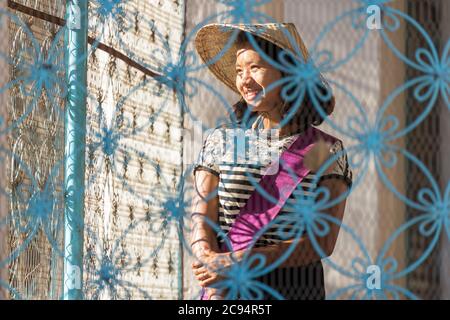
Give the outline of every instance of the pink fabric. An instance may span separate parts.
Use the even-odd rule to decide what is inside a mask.
[[[262,177],[259,183],[260,187],[269,195],[278,200],[276,204],[267,199],[267,197],[256,189],[241,209],[237,218],[229,231],[228,236],[232,251],[236,251],[248,248],[256,240],[255,237],[259,230],[265,226],[276,217],[287,200],[300,182],[309,174],[309,170],[303,165],[303,160],[305,156],[311,149],[316,141],[321,138],[327,142],[333,143],[338,140],[334,137],[329,135],[314,127],[310,127],[294,141],[289,148],[281,154],[279,164],[275,163],[271,165],[279,165],[279,171],[273,175],[266,175]],[[229,251],[224,241],[221,250],[225,252]],[[204,289],[201,298],[203,300],[207,299]]]
[[[280,157],[278,173],[273,175],[266,175],[261,178],[259,185],[269,195],[278,200],[276,204],[271,201],[262,193],[256,189],[242,208],[237,218],[229,231],[228,235],[233,251],[236,251],[248,248],[255,239],[254,238],[258,231],[272,221],[277,215],[299,183],[309,174],[309,170],[303,165],[303,159],[313,146],[317,139],[321,137],[326,141],[334,143],[336,139],[311,126],[304,134],[299,136],[291,145]],[[224,241],[222,248],[224,252],[228,251]]]

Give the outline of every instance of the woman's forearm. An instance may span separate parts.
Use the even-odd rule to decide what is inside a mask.
[[[198,259],[204,251],[212,250],[213,251],[218,251],[218,246],[216,236],[216,234],[210,224],[217,223],[218,222],[218,196],[213,196],[217,189],[218,183],[218,178],[207,171],[199,170],[195,176],[195,189],[196,191],[193,198],[193,204],[191,218],[192,218],[191,245],[194,254]]]
[[[195,256],[200,257],[202,252],[209,250],[211,251],[218,252],[219,248],[218,247],[217,240],[214,232],[204,219],[200,217],[193,218],[191,238],[191,247]]]
[[[265,265],[266,267],[280,261],[277,267],[280,268],[302,266],[304,266],[320,260],[322,257],[316,251],[308,238],[304,236],[297,240],[284,241],[278,244],[261,247],[253,248],[247,253],[247,250],[243,250],[236,252],[236,259],[239,261],[247,257],[257,254],[264,256],[265,260]],[[331,250],[327,247],[321,247],[327,256]],[[252,267],[254,267],[259,263],[257,260]],[[287,252],[292,252],[287,257],[285,256]],[[293,249],[292,246],[296,246]]]

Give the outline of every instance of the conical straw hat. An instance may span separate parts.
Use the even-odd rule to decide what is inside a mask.
[[[197,32],[195,40],[195,45],[196,49],[203,61],[207,64],[214,59],[218,59],[216,62],[208,65],[209,68],[217,78],[228,86],[232,90],[239,94],[235,84],[236,74],[235,67],[237,47],[234,43],[230,45],[230,39],[237,30],[241,30],[247,32],[271,42],[281,48],[291,52],[294,56],[298,57],[299,50],[303,57],[300,58],[301,61],[307,61],[309,56],[308,51],[301,37],[293,23],[244,24],[217,24],[215,23],[206,25]],[[226,52],[222,52],[227,45],[229,48]],[[295,48],[294,41],[298,48]],[[322,81],[325,79],[321,75]],[[290,37],[287,34],[289,31]]]

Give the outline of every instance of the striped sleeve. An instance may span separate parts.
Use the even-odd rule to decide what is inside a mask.
[[[343,141],[337,140],[339,141],[335,142],[331,148],[331,153],[337,155],[336,163],[332,171],[320,177],[319,182],[325,180],[334,178],[341,179],[347,184],[348,188],[351,188],[353,180],[353,174],[349,166],[348,162],[348,158],[342,142]]]

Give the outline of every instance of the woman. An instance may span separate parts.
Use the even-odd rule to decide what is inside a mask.
[[[210,24],[204,27],[197,34],[196,47],[203,60],[207,62],[213,58],[230,42],[230,38],[238,32],[233,45],[213,64],[209,65],[210,70],[222,81],[242,97],[234,106],[233,123],[216,129],[207,137],[194,169],[195,186],[197,193],[193,208],[192,250],[198,260],[192,264],[193,271],[201,286],[205,289],[203,298],[211,299],[227,297],[227,292],[211,289],[223,279],[223,271],[246,257],[256,254],[264,255],[267,267],[280,259],[282,263],[274,270],[257,279],[288,299],[325,299],[324,277],[321,258],[333,252],[339,230],[339,224],[329,224],[330,229],[327,235],[317,240],[323,252],[319,255],[307,235],[303,235],[288,258],[281,257],[293,244],[293,240],[281,237],[278,221],[289,221],[289,217],[295,217],[295,202],[302,197],[314,196],[314,190],[319,187],[328,187],[332,200],[351,188],[352,176],[341,141],[314,128],[322,123],[323,119],[306,95],[302,104],[296,111],[283,97],[282,86],[273,85],[287,76],[265,58],[261,50],[273,61],[281,64],[280,54],[283,50],[292,54],[284,56],[284,63],[289,60],[294,66],[295,52],[301,51],[303,61],[309,60],[305,45],[293,24],[233,25]],[[273,128],[279,137],[279,141],[258,145],[270,153],[275,149],[280,159],[295,147],[310,151],[307,156],[296,164],[307,172],[306,176],[298,178],[294,191],[285,195],[287,199],[269,221],[259,225],[259,229],[263,230],[251,244],[233,246],[233,260],[223,241],[211,226],[210,221],[217,223],[222,232],[233,240],[232,236],[242,218],[249,215],[249,207],[256,208],[258,204],[249,204],[250,200],[265,201],[258,193],[254,184],[270,181],[276,182],[279,177],[267,178],[267,168],[274,163],[263,161],[253,164],[223,161],[224,130],[238,126],[247,128],[250,123],[254,134]],[[321,104],[322,110],[329,116],[334,109],[334,99],[328,86],[320,75],[321,83],[318,88],[326,99]],[[329,142],[327,151],[337,155],[337,160],[317,179],[315,171],[324,162],[322,139]],[[345,207],[345,199],[324,212],[342,221]],[[248,33],[252,35],[260,49],[255,48],[249,40]],[[321,137],[306,143],[311,132]],[[280,128],[283,120],[288,114],[291,119]],[[261,205],[268,211],[273,209],[268,203]],[[273,295],[266,293],[262,298],[271,299]],[[315,163],[305,169],[307,160]],[[283,193],[279,190],[275,190],[275,195]],[[317,186],[310,184],[318,180]],[[301,141],[306,142],[300,148]],[[274,183],[271,189],[277,189]]]

